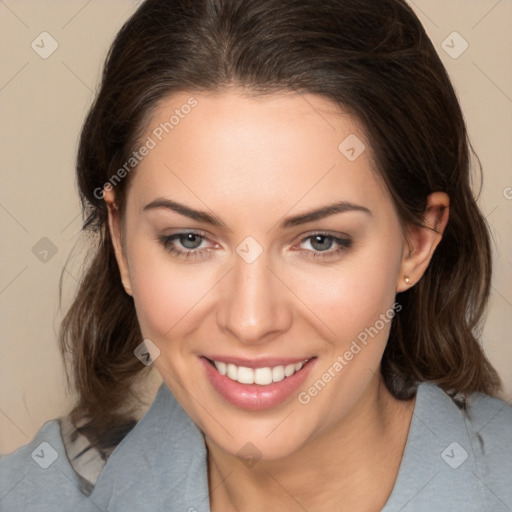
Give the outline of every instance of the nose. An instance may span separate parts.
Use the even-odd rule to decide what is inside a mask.
[[[247,345],[265,344],[286,331],[291,326],[292,314],[290,300],[290,292],[282,281],[271,268],[265,251],[254,261],[249,263],[237,255],[235,257],[234,267],[227,277],[223,282],[223,288],[220,292],[222,297],[217,312],[217,321],[220,329],[228,333],[240,343]]]

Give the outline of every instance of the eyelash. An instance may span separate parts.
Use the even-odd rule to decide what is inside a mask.
[[[207,239],[206,235],[202,233],[191,231],[186,231],[171,235],[159,237],[159,241],[166,250],[171,254],[177,257],[186,258],[199,258],[208,259],[211,255],[210,249],[199,249],[181,250],[172,245],[175,240],[179,240],[179,238],[190,234],[205,240]],[[345,252],[352,246],[352,240],[349,238],[340,238],[328,233],[320,232],[316,232],[302,239],[299,244],[319,236],[327,238],[337,244],[338,248],[334,250],[318,251],[314,251],[303,249],[299,252],[303,252],[307,258],[327,260],[333,259]]]

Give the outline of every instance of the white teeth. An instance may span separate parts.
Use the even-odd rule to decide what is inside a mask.
[[[253,384],[255,380],[255,373],[253,369],[246,367],[238,367],[237,379],[236,380],[241,383],[246,384]]]
[[[260,385],[267,385],[272,383],[273,381],[272,374],[272,370],[269,366],[264,368],[258,368],[254,370],[254,383]]]
[[[246,367],[239,367],[231,363],[227,364],[221,361],[213,361],[215,366],[220,373],[235,381],[244,384],[268,385],[273,383],[282,381],[284,378],[289,377],[301,369],[308,360],[306,360],[295,364],[281,365],[272,368],[268,367],[258,368],[254,369]]]
[[[216,362],[215,364],[217,369],[222,375],[226,375],[227,371],[227,367],[226,363],[222,362]]]
[[[272,370],[272,378],[273,382],[278,382],[284,379],[285,378],[284,367],[283,365],[275,367]]]
[[[288,377],[294,374],[296,365],[295,364],[291,364],[286,366],[285,365],[284,372],[285,377]]]
[[[235,380],[237,380],[237,366],[236,366],[233,364],[228,364],[227,367],[227,375],[230,379]]]

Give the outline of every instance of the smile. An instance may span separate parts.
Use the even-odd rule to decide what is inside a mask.
[[[316,362],[316,356],[303,359],[282,358],[268,358],[260,361],[232,357],[216,356],[211,355],[210,357],[203,356],[199,358],[207,379],[218,395],[235,407],[250,410],[259,410],[272,408],[291,398],[304,383]]]
[[[307,359],[296,364],[280,365],[272,367],[251,368],[213,360],[212,363],[220,374],[229,378],[242,384],[254,384],[264,386],[279,382],[286,378],[290,377],[300,370],[309,359]]]

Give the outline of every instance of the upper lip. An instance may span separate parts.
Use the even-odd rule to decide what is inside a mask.
[[[276,367],[281,365],[285,366],[291,364],[296,364],[313,358],[313,356],[297,357],[288,357],[284,358],[276,357],[254,358],[243,358],[231,356],[215,355],[204,355],[203,357],[212,361],[223,362],[227,364],[232,364],[243,367],[252,368]]]

